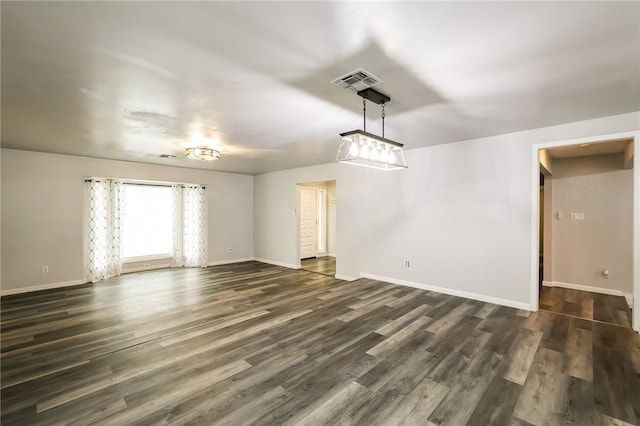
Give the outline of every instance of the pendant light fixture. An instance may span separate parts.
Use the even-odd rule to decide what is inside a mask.
[[[342,138],[335,161],[339,162],[384,170],[390,170],[404,168],[408,168],[403,150],[403,144],[384,138],[385,104],[390,101],[390,97],[371,88],[367,88],[356,93],[363,98],[363,130],[354,130],[339,134]],[[382,136],[377,136],[371,133],[366,132],[366,99],[382,106]]]
[[[195,147],[185,148],[185,157],[192,159],[204,161],[212,161],[220,159],[220,152],[212,148],[205,146],[199,146]]]

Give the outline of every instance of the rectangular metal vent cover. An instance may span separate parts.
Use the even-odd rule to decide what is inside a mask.
[[[330,82],[344,88],[348,88],[357,92],[371,87],[381,82],[381,80],[366,70],[360,68],[336,79]]]

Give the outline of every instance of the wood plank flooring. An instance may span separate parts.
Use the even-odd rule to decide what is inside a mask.
[[[535,313],[364,279],[348,283],[320,274],[252,262],[198,269],[173,269],[130,274],[96,284],[6,297],[1,299],[1,425],[103,424],[336,425],[609,425],[640,424],[640,337],[628,328],[542,311]]]
[[[336,258],[331,256],[323,256],[323,257],[304,259],[301,260],[301,268],[306,271],[319,273],[333,277],[336,275]]]
[[[631,311],[624,297],[589,292],[557,287],[549,287],[543,286],[540,290],[540,301],[539,308],[545,310],[567,315],[608,323],[625,327],[631,327]]]

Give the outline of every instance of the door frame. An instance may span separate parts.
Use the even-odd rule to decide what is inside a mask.
[[[632,139],[634,144],[634,151],[640,140],[640,131],[631,131],[591,137],[586,137],[533,144],[531,155],[531,198],[532,202],[531,221],[531,263],[530,274],[531,280],[530,285],[531,311],[537,311],[539,307],[539,234],[540,230],[539,213],[540,206],[539,201],[540,192],[539,187],[539,176],[540,172],[539,157],[539,150],[588,143],[597,144],[622,139]],[[633,174],[634,178],[633,189],[634,198],[633,207],[633,270],[633,310],[632,327],[635,331],[640,333],[640,163],[637,159],[637,151],[634,156]]]
[[[328,216],[327,218],[328,211],[328,207],[327,202],[328,198],[327,193],[329,192],[325,189],[317,189],[317,211],[319,214],[321,210],[322,212],[322,221],[318,213],[317,216],[316,249],[317,257],[326,256],[328,252],[327,242],[328,232]],[[320,251],[320,244],[321,237],[323,242],[324,247],[324,251]],[[322,209],[320,207],[320,194],[323,194],[323,200]],[[322,228],[322,233],[320,232],[320,228]]]

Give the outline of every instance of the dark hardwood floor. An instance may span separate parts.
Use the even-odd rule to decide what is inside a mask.
[[[279,425],[283,424],[334,425],[467,425],[605,425],[638,424],[640,413],[640,338],[631,329],[544,311],[532,313],[481,302],[364,279],[348,283],[324,275],[251,262],[200,269],[179,269],[130,274],[92,285],[5,297],[1,301],[1,425],[70,424],[152,425],[161,424]]]
[[[556,287],[541,287],[539,308],[545,310],[586,319],[604,322],[625,327],[631,327],[631,311],[624,297],[609,295]]]
[[[336,258],[329,256],[323,256],[323,257],[304,259],[301,260],[301,268],[306,271],[319,273],[333,277],[336,275]]]

